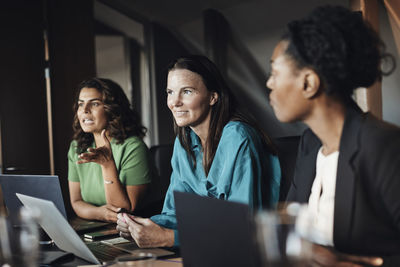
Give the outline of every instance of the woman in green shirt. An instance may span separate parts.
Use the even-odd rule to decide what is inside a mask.
[[[111,80],[95,78],[81,82],[74,105],[75,116],[73,124],[74,134],[68,154],[68,173],[70,196],[72,207],[78,216],[87,219],[93,219],[113,222],[117,222],[117,212],[122,208],[133,211],[144,194],[151,179],[151,174],[148,150],[142,139],[147,129],[141,125],[139,115],[130,106],[129,102],[121,87]]]

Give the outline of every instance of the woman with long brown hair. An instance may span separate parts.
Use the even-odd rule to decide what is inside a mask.
[[[253,209],[259,209],[263,207],[274,207],[278,200],[281,172],[278,158],[274,154],[269,138],[239,110],[235,98],[215,65],[210,60],[203,56],[190,56],[177,59],[171,63],[168,69],[167,88],[167,104],[173,115],[176,137],[173,155],[171,162],[173,171],[169,188],[165,200],[162,214],[146,219],[126,214],[118,214],[117,228],[123,237],[134,239],[140,247],[175,246],[179,244],[173,192],[178,191],[248,204]]]

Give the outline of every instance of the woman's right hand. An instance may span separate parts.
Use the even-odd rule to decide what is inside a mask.
[[[119,232],[120,236],[124,238],[129,240],[133,240],[133,239],[129,230],[129,226],[124,218],[122,213],[119,213],[117,216],[117,224],[116,228]]]
[[[99,220],[116,223],[117,221],[117,215],[120,208],[114,206],[110,204],[108,204],[98,207]]]
[[[111,145],[106,135],[106,131],[104,128],[101,133],[103,144],[96,148],[89,148],[88,147],[87,152],[79,154],[79,159],[76,164],[81,164],[86,163],[93,162],[103,166],[109,165],[113,162],[114,162]]]

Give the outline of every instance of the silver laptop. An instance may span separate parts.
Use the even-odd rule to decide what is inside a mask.
[[[90,262],[98,264],[115,259],[115,257],[126,254],[130,254],[132,251],[152,253],[159,257],[169,256],[175,254],[172,252],[164,249],[158,248],[141,249],[133,242],[125,242],[117,244],[112,244],[106,241],[94,242],[85,244],[74,230],[69,224],[51,201],[40,199],[17,193],[17,196],[25,206],[31,209],[38,209],[41,214],[39,223],[45,231],[60,249],[72,253],[81,258]]]
[[[56,207],[53,202],[17,193],[16,194],[19,199],[27,208],[39,210],[41,214],[39,219],[39,223],[41,226],[60,249],[74,254],[75,255],[92,263],[101,264],[101,263],[89,249],[70,225]]]
[[[0,176],[0,186],[2,191],[4,202],[11,220],[17,218],[19,209],[22,204],[16,196],[16,193],[18,193],[47,200],[52,201],[64,217],[67,218],[67,214],[65,209],[59,177],[58,176],[44,175],[14,175],[4,174]],[[74,230],[78,232],[79,234],[95,230],[95,229],[103,227],[110,224],[106,222],[94,221],[87,221],[82,219],[78,224],[74,225]]]

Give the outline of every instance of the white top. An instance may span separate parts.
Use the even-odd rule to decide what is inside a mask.
[[[334,212],[334,206],[336,182],[338,160],[339,154],[338,150],[326,156],[322,154],[322,146],[318,152],[316,164],[316,176],[312,186],[311,193],[308,204],[308,211],[311,218],[311,222],[313,230],[313,241],[322,245],[333,246],[333,234]]]

